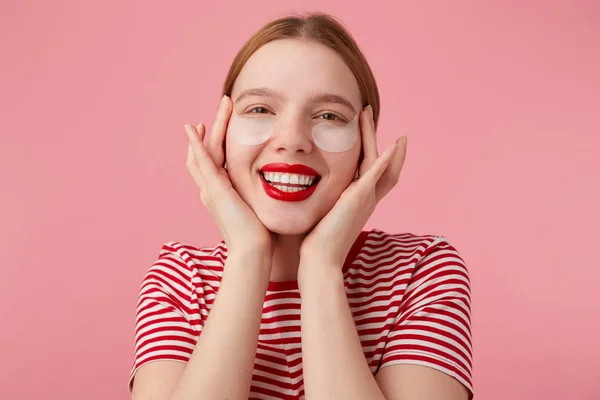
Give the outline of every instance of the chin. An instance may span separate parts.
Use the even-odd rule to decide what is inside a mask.
[[[315,226],[318,221],[316,217],[311,218],[308,216],[304,216],[294,215],[295,213],[283,215],[267,211],[262,212],[258,212],[257,215],[265,227],[270,231],[276,234],[285,235],[303,235],[308,233]]]

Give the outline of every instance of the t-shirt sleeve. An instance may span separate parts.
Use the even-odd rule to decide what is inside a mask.
[[[194,272],[184,261],[174,248],[166,243],[162,249],[158,259],[150,268],[143,279],[137,303],[135,333],[135,352],[134,361],[130,374],[128,388],[132,390],[135,374],[140,367],[150,362],[161,360],[168,360],[188,362],[195,347],[199,333],[199,327],[190,323],[190,318],[193,295],[192,277]]]
[[[417,263],[400,306],[400,310],[388,338],[381,363],[380,368],[396,364],[416,364],[430,367],[443,372],[455,378],[467,388],[473,399],[472,372],[472,345],[470,311],[470,280],[467,267],[455,248],[443,237],[437,237],[425,250]]]

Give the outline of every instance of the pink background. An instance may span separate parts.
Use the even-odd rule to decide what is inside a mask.
[[[398,187],[381,204],[368,226],[394,232],[445,234],[468,261],[472,276],[476,399],[600,399],[600,264],[598,255],[600,144],[600,5],[593,1],[373,1],[349,3],[341,1],[168,2],[168,7],[149,1],[55,2],[3,1],[0,6],[0,399],[127,399],[127,378],[132,359],[135,304],[141,279],[164,241],[179,240],[198,245],[211,245],[220,237],[185,170],[186,140],[183,123],[213,120],[227,68],[238,47],[264,22],[292,11],[322,10],[335,14],[349,27],[371,62],[380,86],[383,109],[379,132],[382,146],[401,133],[409,134],[409,155]]]

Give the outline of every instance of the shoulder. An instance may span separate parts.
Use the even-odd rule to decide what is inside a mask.
[[[409,247],[418,249],[421,248],[427,248],[434,242],[445,239],[443,236],[430,234],[419,235],[407,232],[403,233],[391,233],[376,229],[372,229],[372,230],[365,232],[365,238],[363,247],[367,247],[371,251],[384,251],[393,248],[405,248]]]
[[[351,275],[355,274],[374,277],[378,276],[382,280],[404,289],[407,294],[430,285],[451,285],[460,287],[468,298],[470,294],[470,280],[467,265],[458,251],[450,242],[447,237],[440,235],[418,235],[411,233],[389,233],[374,229],[362,234],[362,240],[359,248],[348,271]]]
[[[144,278],[144,284],[151,282],[159,283],[162,286],[189,287],[190,283],[196,279],[203,276],[211,276],[215,278],[220,278],[222,274],[224,262],[227,256],[227,250],[223,241],[212,247],[199,247],[187,244],[177,241],[163,242],[157,257],[148,270]]]
[[[432,253],[439,254],[444,254],[447,256],[462,259],[457,249],[452,245],[447,237],[440,235],[418,235],[411,233],[392,233],[384,232],[378,229],[374,229],[365,232],[362,244],[358,254],[364,254],[370,256],[371,260],[375,255],[379,258],[386,257],[402,256],[416,262],[432,256]]]
[[[472,347],[470,282],[466,263],[447,237],[440,235],[417,235],[409,233],[393,234],[372,230],[365,242],[359,259],[369,257],[371,265],[376,264],[377,273],[382,276],[388,276],[384,268],[389,268],[393,281],[391,297],[395,312],[391,330],[389,331],[380,366],[380,370],[394,364],[414,364],[429,367],[445,373],[457,379],[472,392]]]
[[[163,243],[159,253],[157,262],[164,260],[177,260],[184,264],[180,266],[189,269],[194,269],[203,264],[214,264],[223,263],[227,256],[227,249],[223,240],[213,247],[199,247],[177,241]]]

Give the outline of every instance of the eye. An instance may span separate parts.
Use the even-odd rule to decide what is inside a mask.
[[[260,107],[256,107],[248,111],[251,113],[258,113],[260,114],[269,113],[269,110],[264,107],[258,106]]]
[[[343,121],[342,118],[341,118],[336,115],[332,113],[325,113],[321,115],[320,114],[320,118],[330,121]]]

